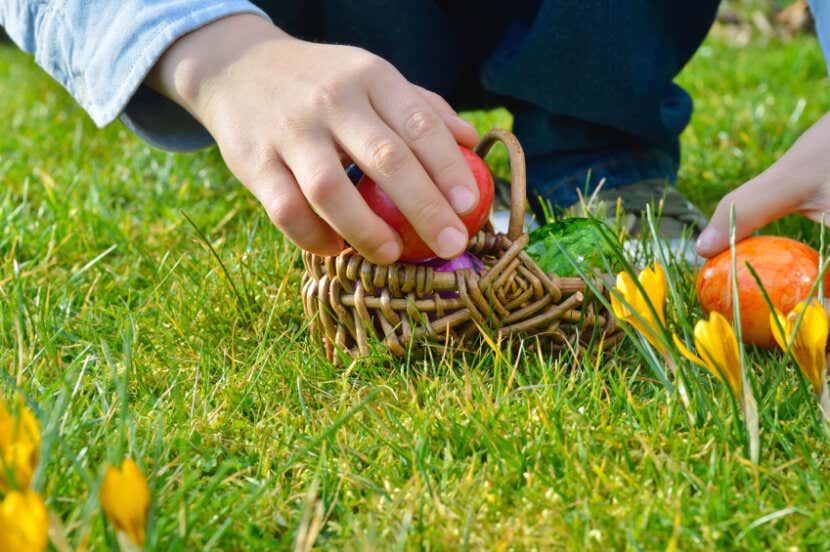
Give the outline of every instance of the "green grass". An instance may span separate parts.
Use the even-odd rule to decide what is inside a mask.
[[[8,395],[18,383],[44,430],[43,459],[36,483],[76,544],[87,537],[93,550],[112,545],[95,498],[103,464],[132,454],[148,474],[154,497],[149,545],[158,549],[268,549],[293,546],[299,535],[312,535],[320,548],[437,549],[545,548],[598,549],[822,548],[830,539],[830,465],[827,442],[817,429],[815,408],[791,366],[781,371],[778,354],[751,352],[761,421],[761,466],[749,467],[726,390],[703,374],[696,375],[714,413],[693,429],[629,344],[608,355],[549,357],[513,350],[422,361],[373,358],[337,368],[327,363],[307,332],[298,295],[297,252],[274,230],[248,193],[228,173],[215,149],[193,155],[171,155],[149,149],[117,123],[101,131],[23,55],[6,46],[0,48],[0,303],[0,386]],[[743,49],[712,37],[679,79],[696,100],[697,112],[684,138],[680,187],[711,213],[719,196],[769,165],[809,124],[830,108],[825,65],[814,38],[802,37],[787,43],[755,41]],[[817,241],[815,226],[792,218],[772,230]],[[480,127],[510,123],[504,111],[468,114]],[[681,282],[687,311],[696,312],[688,278]],[[187,219],[206,235],[222,266]]]

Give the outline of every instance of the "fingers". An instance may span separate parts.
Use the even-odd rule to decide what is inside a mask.
[[[372,262],[383,265],[392,263],[399,257],[401,250],[400,240],[397,234],[369,208],[345,173],[330,137],[322,135],[315,137],[308,136],[305,140],[296,142],[284,151],[284,157],[303,193],[312,207],[323,220],[340,235],[345,237],[351,245]]]
[[[763,174],[744,184],[723,197],[719,203],[708,225],[701,234],[696,245],[698,254],[704,257],[712,257],[729,247],[730,210],[733,204],[735,209],[735,226],[736,240],[743,239],[759,228],[778,218],[797,210],[802,200],[799,194],[795,194],[790,186],[779,184],[778,179],[767,174]]]
[[[417,85],[412,85],[424,99],[435,111],[439,115],[458,143],[469,148],[475,147],[479,140],[479,136],[477,130],[469,123],[460,117],[445,99],[438,94]]]
[[[390,64],[363,50],[298,42],[282,42],[246,57],[247,63],[233,65],[245,78],[226,81],[231,90],[211,101],[211,128],[230,166],[261,200],[275,224],[299,247],[330,255],[341,247],[338,234],[374,264],[388,264],[398,259],[402,246],[399,235],[370,209],[344,171],[343,163],[353,161],[378,183],[432,250],[446,259],[462,253],[468,242],[467,231],[457,214],[473,211],[479,199],[476,182],[456,144],[472,145],[478,140],[474,129],[460,119],[440,96],[410,85]],[[269,75],[256,69],[282,63],[291,77],[272,82],[258,77],[249,83],[246,74]],[[277,152],[279,168],[264,170],[261,152]],[[227,101],[253,94],[251,102]],[[272,114],[261,106],[279,106]],[[306,57],[316,63],[302,63]]]
[[[404,142],[424,168],[428,176],[447,199],[457,213],[463,214],[472,210],[478,204],[478,188],[473,175],[457,146],[456,140],[440,116],[409,83],[399,78],[382,79],[378,84],[378,91],[370,87],[370,102],[378,115]],[[380,185],[386,189],[379,180]]]
[[[344,112],[343,118],[336,126],[338,143],[349,155],[386,193],[401,211],[427,245],[440,257],[452,258],[464,251],[468,241],[467,230],[439,188],[443,188],[450,201],[467,211],[475,206],[478,200],[477,187],[472,194],[469,190],[473,178],[454,141],[435,114],[421,101],[418,108],[410,111],[401,133],[409,138],[409,144],[381,120],[368,103]],[[432,175],[427,173],[424,166],[431,166]],[[459,166],[456,155],[464,166]],[[433,180],[440,183],[438,188]]]
[[[731,203],[728,195],[722,198],[708,224],[697,239],[696,246],[697,254],[705,258],[709,258],[714,256],[728,247],[729,243],[729,214]]]
[[[827,144],[830,139],[830,115],[826,115],[804,133],[786,153],[764,172],[725,196],[718,206],[709,225],[700,236],[697,245],[698,252],[705,257],[711,256],[727,248],[729,239],[729,219],[730,205],[735,204],[736,220],[736,238],[740,239],[747,236],[756,229],[787,214],[799,212],[819,221],[823,212],[827,211],[830,204],[830,195],[827,191],[826,176],[830,171],[827,153]]]
[[[478,186],[468,165],[458,148],[456,140],[441,117],[408,82],[399,79],[389,79],[388,83],[381,82],[379,91],[370,90],[369,98],[376,112],[395,133],[402,138],[407,147],[412,151],[429,176],[456,212],[462,214],[472,211],[478,203]]]
[[[344,245],[342,238],[324,221],[312,211],[292,174],[281,162],[275,160],[249,188],[263,206],[272,222],[298,247],[320,255],[335,255],[343,249]]]

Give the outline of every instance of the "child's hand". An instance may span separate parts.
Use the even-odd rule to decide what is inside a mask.
[[[469,212],[479,201],[476,183],[456,144],[475,145],[478,135],[440,96],[409,83],[392,65],[362,49],[345,46],[315,44],[295,39],[255,15],[236,15],[212,23],[178,40],[161,58],[146,82],[190,111],[213,134],[228,166],[261,202],[273,222],[299,247],[322,254],[336,254],[343,246],[340,235],[370,260],[385,264],[398,259],[401,249],[399,236],[369,209],[343,170],[344,163],[355,162],[392,198],[428,245],[442,257],[451,258],[464,250],[469,236],[456,214]]]
[[[729,221],[730,205],[735,204],[736,226],[736,238],[740,239],[749,235],[756,229],[774,220],[791,213],[800,213],[819,223],[823,213],[828,213],[826,221],[830,222],[830,114],[823,117],[802,135],[786,154],[764,172],[723,197],[718,205],[710,223],[698,239],[697,249],[700,256],[711,257],[729,247]]]

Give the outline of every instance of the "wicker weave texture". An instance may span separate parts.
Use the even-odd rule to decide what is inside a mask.
[[[376,335],[395,355],[404,355],[410,347],[429,343],[465,345],[475,343],[482,335],[538,337],[542,344],[577,348],[600,333],[605,347],[616,343],[622,335],[612,316],[592,294],[581,278],[563,278],[543,272],[524,250],[529,238],[523,231],[525,200],[524,157],[520,146],[512,133],[497,129],[486,134],[476,150],[482,158],[497,141],[507,145],[511,167],[511,219],[508,234],[496,234],[490,224],[470,240],[468,251],[483,260],[485,270],[479,273],[471,269],[438,273],[428,266],[400,263],[387,266],[374,265],[350,248],[335,257],[323,257],[306,252],[303,257],[306,270],[302,282],[302,299],[305,313],[312,323],[312,334],[322,338],[328,358],[334,358],[335,347],[357,357],[370,354],[369,340]],[[594,286],[604,290],[608,277],[597,276]]]

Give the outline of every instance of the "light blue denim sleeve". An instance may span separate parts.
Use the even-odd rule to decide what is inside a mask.
[[[100,128],[120,116],[129,128],[151,144],[170,150],[191,150],[211,144],[212,139],[202,126],[179,106],[142,85],[144,78],[167,47],[179,37],[210,22],[234,13],[255,13],[268,18],[261,10],[246,0],[2,0],[0,4],[0,25],[20,48],[34,55],[36,62],[68,91]]]
[[[809,5],[815,22],[815,27],[818,37],[820,45],[824,54],[825,60],[830,71],[830,0],[808,0]]]

